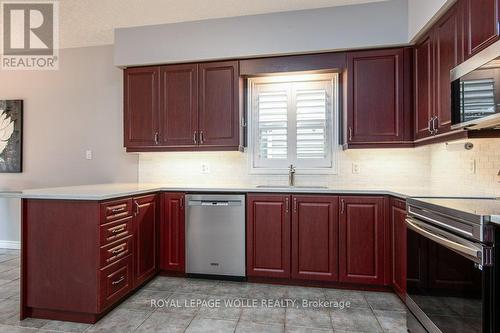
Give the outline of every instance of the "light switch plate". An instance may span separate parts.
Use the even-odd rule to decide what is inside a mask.
[[[92,160],[93,158],[92,150],[86,150],[85,153],[85,158],[88,160]]]

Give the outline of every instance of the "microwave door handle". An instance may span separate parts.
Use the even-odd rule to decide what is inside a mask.
[[[439,244],[457,252],[473,260],[478,263],[481,263],[482,256],[482,252],[480,249],[471,247],[455,242],[440,235],[435,234],[427,230],[420,227],[415,223],[413,219],[407,218],[406,221],[407,227],[425,237]]]

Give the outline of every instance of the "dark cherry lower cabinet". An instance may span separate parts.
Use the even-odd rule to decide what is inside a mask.
[[[406,230],[406,205],[405,201],[392,198],[390,207],[391,211],[390,217],[391,251],[391,279],[392,285],[395,291],[401,298],[405,298],[406,288],[406,237],[407,239]]]
[[[94,323],[136,288],[143,284],[157,273],[157,231],[158,219],[156,194],[126,198],[109,201],[47,200],[23,199],[22,208],[22,249],[21,318],[31,317],[58,320]]]
[[[149,195],[147,196],[134,198],[133,201],[134,206],[135,242],[135,286],[140,285],[144,282],[149,279],[157,273],[158,265],[158,231],[159,227],[157,195]]]
[[[334,281],[338,281],[338,197],[334,196],[316,196],[298,195],[292,197],[292,273],[291,275],[293,279],[313,280]]]
[[[339,244],[339,281],[344,282],[362,284],[381,285],[385,284],[385,211],[385,198],[381,197],[350,196],[348,197],[340,197]]]
[[[290,195],[250,194],[247,197],[247,224],[246,228],[247,246],[247,276],[254,277],[290,278]]]
[[[160,237],[161,269],[167,271],[183,273],[185,272],[185,193],[164,193],[162,196],[162,215]]]

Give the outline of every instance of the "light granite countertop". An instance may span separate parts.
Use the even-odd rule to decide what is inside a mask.
[[[362,195],[388,195],[400,198],[415,197],[447,197],[451,196],[472,197],[480,197],[458,193],[449,193],[437,192],[427,188],[405,188],[353,186],[323,187],[298,187],[274,186],[270,185],[264,187],[253,185],[231,186],[186,186],[162,184],[120,183],[105,184],[61,187],[34,189],[28,189],[18,193],[6,192],[4,196],[0,191],[0,197],[16,197],[28,199],[78,200],[90,200],[99,201],[122,197],[138,195],[157,191],[186,192],[192,193],[199,192],[236,193],[296,193]]]

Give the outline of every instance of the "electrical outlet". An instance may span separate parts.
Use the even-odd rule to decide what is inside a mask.
[[[210,165],[207,163],[202,163],[201,166],[201,172],[202,174],[206,174],[210,173]]]
[[[474,159],[470,159],[468,163],[468,172],[471,176],[472,175],[476,174],[476,160]]]
[[[352,173],[355,174],[359,174],[360,172],[360,164],[358,163],[352,163]]]
[[[93,158],[92,150],[86,150],[85,153],[85,158],[88,160],[92,160]]]

